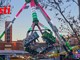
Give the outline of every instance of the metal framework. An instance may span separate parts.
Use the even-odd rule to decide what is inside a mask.
[[[46,18],[46,20],[52,29],[52,31],[55,33],[56,36],[56,35],[60,44],[62,44],[62,45],[64,48],[66,52],[68,52],[73,49],[69,46],[69,43],[66,42],[65,39],[62,36],[60,36],[60,34],[58,33],[58,30],[55,25],[53,25],[52,21],[48,15],[42,7],[38,2],[37,0],[25,0],[25,3],[16,15],[8,26],[7,29],[5,29],[5,31],[0,35],[0,40],[8,29],[9,29],[10,26],[13,24],[16,19],[20,14],[23,10],[26,7],[27,3],[30,3],[30,5],[32,9],[32,17],[33,17],[33,22],[31,28],[29,29],[28,33],[31,31],[32,31],[31,34],[33,33],[35,26],[37,26],[43,36],[42,36],[43,38],[48,39],[46,41],[48,41],[50,43],[50,42],[56,43],[54,42],[55,40],[54,36],[53,37],[51,33],[42,32],[41,28],[39,27],[41,26],[44,27],[45,29],[49,29],[45,27],[43,24],[40,23],[37,17],[37,13],[36,13],[36,6],[39,7],[40,10],[42,12],[43,16]],[[34,50],[32,50],[29,48],[30,50],[27,51],[30,51],[31,50],[32,51],[34,52]],[[45,48],[45,50],[42,51],[42,52],[48,49],[48,48]],[[48,35],[45,34],[49,34],[49,37],[45,37],[48,36]],[[49,48],[53,46],[49,46]],[[28,47],[25,48],[28,49]],[[50,39],[49,37],[51,37]],[[40,25],[40,26],[39,26]],[[54,40],[53,40],[54,39]],[[49,50],[48,51],[49,51]],[[37,52],[36,53],[37,53]]]

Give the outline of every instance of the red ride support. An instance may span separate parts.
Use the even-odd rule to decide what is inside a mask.
[[[19,15],[25,7],[27,3],[26,2],[16,15],[17,18]]]
[[[34,0],[31,0],[31,4],[30,2],[31,7],[32,7],[36,6]]]

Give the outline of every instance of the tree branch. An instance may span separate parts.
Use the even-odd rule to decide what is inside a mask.
[[[62,16],[69,25],[73,32],[74,32],[77,39],[78,40],[79,40],[78,35],[77,37],[76,31],[75,31],[70,23],[66,18],[62,12],[60,5],[54,0],[55,3],[59,9],[58,11],[59,11]]]

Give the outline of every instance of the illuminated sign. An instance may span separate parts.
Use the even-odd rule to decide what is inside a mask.
[[[0,14],[10,14],[10,4],[9,6],[5,7],[7,6],[1,7],[0,8]]]
[[[32,41],[36,40],[39,36],[37,33],[38,32],[35,32],[32,34],[24,40],[24,46],[28,46]]]

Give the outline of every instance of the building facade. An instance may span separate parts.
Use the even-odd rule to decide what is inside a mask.
[[[6,31],[5,36],[5,40],[4,41],[0,41],[0,50],[24,50],[23,43],[23,41],[21,40],[16,41],[12,41],[12,26],[10,26],[10,28]],[[5,24],[5,30],[9,24],[11,21],[6,21]]]
[[[12,42],[12,24],[9,29],[6,31],[5,36],[5,42]],[[5,30],[6,30],[11,21],[6,21],[5,24]]]

